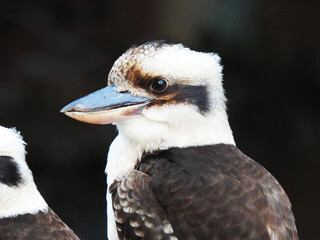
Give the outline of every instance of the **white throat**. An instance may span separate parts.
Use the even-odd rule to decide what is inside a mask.
[[[170,125],[165,121],[168,118],[158,110],[154,112],[149,111],[143,116],[139,118],[120,122],[117,126],[119,130],[119,134],[110,146],[106,171],[108,178],[108,185],[112,184],[115,178],[134,168],[139,161],[143,153],[166,149],[173,147],[183,147],[198,146],[220,144],[228,144],[235,145],[231,129],[228,122],[226,111],[220,111],[204,116],[193,111],[190,114],[186,119],[184,114],[179,113],[177,106],[175,115],[170,117]],[[152,118],[160,119],[159,112],[163,121],[153,121]],[[161,108],[163,112],[167,112],[168,109]],[[186,111],[185,106],[180,111]]]
[[[140,118],[124,121],[117,124],[118,129],[120,134],[127,138],[131,145],[133,145],[142,152],[149,152],[161,149],[167,149],[171,147],[186,147],[193,146],[210,145],[222,143],[235,145],[234,140],[225,109],[217,110],[202,114],[194,106],[179,104],[181,105],[170,105],[158,107],[154,107],[144,110]]]

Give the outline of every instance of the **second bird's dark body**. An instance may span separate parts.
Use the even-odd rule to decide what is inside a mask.
[[[18,215],[14,217],[0,218],[0,240],[80,240],[70,228],[49,208],[47,212],[40,212],[36,214],[28,214]]]

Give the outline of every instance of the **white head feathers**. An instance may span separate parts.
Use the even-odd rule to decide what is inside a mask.
[[[222,143],[234,144],[232,133],[228,121],[225,104],[226,100],[222,83],[222,67],[220,63],[220,58],[217,54],[197,52],[189,49],[180,44],[169,44],[154,42],[131,48],[116,60],[108,78],[109,84],[114,84],[119,91],[128,91],[135,96],[144,97],[153,97],[161,99],[163,104],[156,104],[143,109],[141,118],[115,123],[118,127],[120,135],[122,134],[141,146],[144,151],[175,146],[181,147]],[[176,91],[172,87],[172,91],[159,97],[151,94],[147,85],[148,79],[159,78],[166,80],[169,86],[176,86]]]
[[[25,160],[25,144],[19,132],[14,129],[10,129],[0,126],[0,172],[2,174],[0,178],[0,218],[10,217],[28,213],[34,214],[40,211],[47,211],[48,207],[46,203],[38,191],[33,179],[32,173]]]

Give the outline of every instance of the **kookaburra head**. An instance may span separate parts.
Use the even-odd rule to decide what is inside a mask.
[[[179,146],[202,145],[220,143],[234,144],[232,133],[227,119],[224,90],[222,83],[222,69],[219,56],[212,53],[205,53],[193,51],[180,44],[171,44],[152,42],[131,48],[116,60],[108,76],[108,86],[89,95],[75,101],[64,107],[61,111],[72,118],[89,123],[100,124],[116,123],[120,134],[128,139],[131,143],[140,145],[143,151]]]
[[[10,129],[0,126],[0,218],[13,217],[18,215],[30,213],[34,214],[40,211],[46,211],[48,207],[45,201],[38,191],[33,179],[32,173],[25,160],[25,144],[20,134],[14,129]]]

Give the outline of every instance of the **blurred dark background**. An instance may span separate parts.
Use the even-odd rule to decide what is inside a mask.
[[[9,127],[14,126],[21,131],[27,144],[28,160],[39,189],[49,204],[68,225],[83,239],[105,239],[105,194],[106,188],[104,171],[109,144],[116,135],[115,127],[89,125],[73,120],[58,112],[64,105],[86,94],[105,86],[108,73],[114,61],[131,45],[161,39],[176,43],[180,42],[195,50],[220,53],[224,67],[224,83],[227,94],[230,120],[238,148],[266,167],[280,182],[291,199],[299,233],[301,239],[315,239],[320,235],[319,218],[320,193],[319,118],[320,50],[319,1],[282,0],[278,1],[246,0],[160,1],[151,0],[121,1],[78,0],[32,1],[1,0],[0,8],[0,124]]]

